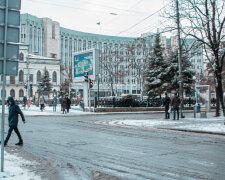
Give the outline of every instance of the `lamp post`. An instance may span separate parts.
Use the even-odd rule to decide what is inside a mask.
[[[100,80],[101,74],[98,74],[98,89],[97,96],[98,96],[97,100],[99,101],[99,90]]]

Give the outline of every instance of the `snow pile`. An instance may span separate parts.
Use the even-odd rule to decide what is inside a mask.
[[[107,125],[124,127],[143,128],[149,129],[153,128],[164,129],[172,129],[183,130],[198,131],[214,133],[220,133],[225,134],[225,130],[224,119],[223,117],[217,117],[212,118],[187,118],[179,120],[180,121],[174,120],[159,119],[139,120],[133,120],[129,119],[125,120],[116,120],[98,121],[94,122],[98,124],[103,124]]]
[[[4,154],[4,172],[0,172],[0,179],[15,180],[41,180],[41,178],[33,173],[34,172],[30,172],[27,168],[26,170],[25,166],[35,165],[35,163],[30,163],[32,162],[23,159],[14,155],[10,154],[6,152]]]

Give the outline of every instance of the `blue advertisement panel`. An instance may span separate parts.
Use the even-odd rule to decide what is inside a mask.
[[[77,55],[74,56],[74,75],[75,79],[77,77],[82,77],[84,76],[84,72],[88,72],[88,75],[93,75],[93,52],[89,52],[85,53]]]
[[[210,93],[210,86],[208,85],[198,85],[200,86],[196,86],[196,103],[200,105],[202,110],[200,111],[209,111],[210,109],[210,100],[211,102]]]

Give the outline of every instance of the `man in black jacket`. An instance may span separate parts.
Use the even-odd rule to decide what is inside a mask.
[[[14,145],[23,145],[23,140],[19,131],[17,127],[18,125],[18,115],[20,114],[21,117],[24,124],[26,123],[24,122],[26,122],[23,114],[18,105],[16,104],[15,103],[14,99],[11,97],[9,97],[7,101],[9,105],[9,107],[8,122],[9,128],[8,133],[6,138],[4,142],[5,147],[6,146],[13,130],[15,131],[19,139],[19,142]]]
[[[169,98],[166,92],[165,95],[165,96],[163,104],[165,107],[165,119],[170,119],[170,113],[167,111],[169,111],[170,101],[171,103],[170,96]]]

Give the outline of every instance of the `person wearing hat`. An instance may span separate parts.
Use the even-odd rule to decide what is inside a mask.
[[[16,105],[14,100],[13,97],[9,97],[7,101],[9,105],[8,122],[9,128],[7,136],[4,142],[5,147],[6,146],[13,130],[14,130],[17,135],[19,139],[19,142],[14,145],[23,145],[23,140],[17,126],[18,126],[18,115],[20,114],[21,117],[24,124],[26,123],[24,122],[26,122],[23,114],[21,110],[20,111],[20,107],[17,104]]]

